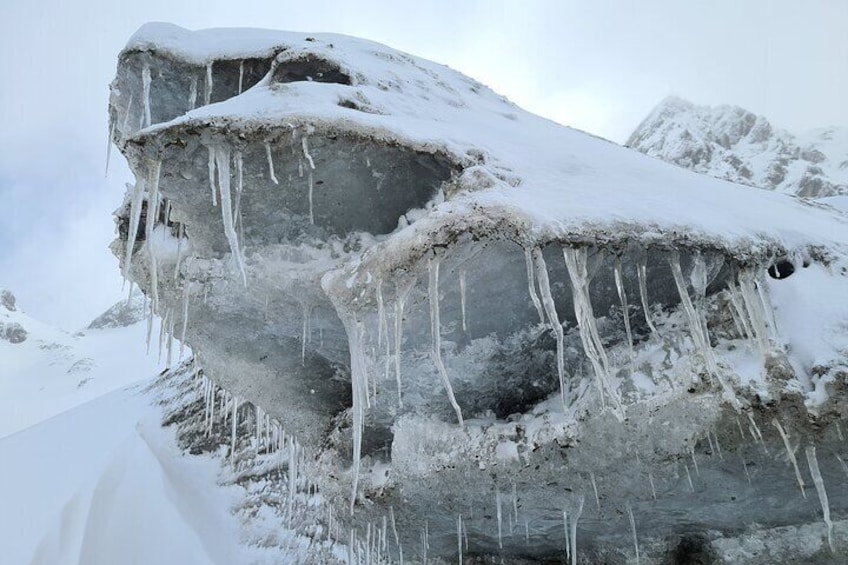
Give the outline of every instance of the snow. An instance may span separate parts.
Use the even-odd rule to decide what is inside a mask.
[[[0,438],[6,437],[89,401],[133,383],[149,378],[163,368],[154,359],[145,354],[145,323],[138,323],[126,328],[109,328],[89,330],[72,335],[39,322],[21,311],[10,312],[0,307],[0,322],[8,321],[20,323],[29,333],[28,339],[19,345],[0,340]]]
[[[643,243],[681,241],[716,245],[737,255],[766,252],[766,247],[795,250],[818,244],[843,248],[848,240],[848,220],[828,210],[804,204],[783,195],[746,188],[680,169],[523,111],[490,90],[448,68],[408,56],[377,44],[342,36],[315,35],[310,42],[300,35],[243,29],[191,32],[157,24],[144,26],[128,43],[127,49],[154,48],[193,61],[267,54],[285,44],[287,60],[306,50],[353,72],[353,85],[303,81],[274,86],[262,82],[234,98],[200,108],[167,123],[154,125],[136,134],[142,138],[181,125],[225,124],[230,131],[249,130],[275,123],[291,127],[310,126],[316,133],[346,131],[362,137],[403,144],[428,152],[443,152],[465,167],[480,162],[489,186],[468,194],[459,195],[436,207],[436,212],[393,239],[394,245],[410,244],[455,222],[458,214],[466,215],[465,226],[502,219],[528,230],[527,236],[535,241],[592,237],[613,238],[636,232]],[[367,100],[371,113],[340,106],[338,102],[352,97]],[[438,86],[430,88],[435,75]]]

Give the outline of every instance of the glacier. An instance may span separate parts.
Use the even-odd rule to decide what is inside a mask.
[[[368,41],[337,35],[234,29],[191,31],[167,24],[146,24],[120,53],[109,105],[112,138],[137,178],[116,214],[118,238],[112,246],[126,277],[149,297],[149,316],[162,316],[166,347],[178,335],[194,353],[192,409],[174,412],[186,447],[207,434],[226,434],[232,463],[251,436],[256,454],[270,441],[295,464],[284,467],[285,492],[321,492],[322,510],[297,523],[299,499],[287,499],[289,524],[307,536],[348,545],[348,560],[413,561],[470,559],[521,562],[569,558],[574,562],[685,562],[700,552],[726,562],[766,563],[822,557],[848,549],[847,495],[839,455],[845,402],[846,257],[848,217],[833,208],[698,175],[527,113],[483,85],[453,70]],[[803,445],[820,501],[789,495],[802,472],[793,453]],[[783,547],[780,555],[748,547],[763,538]]]

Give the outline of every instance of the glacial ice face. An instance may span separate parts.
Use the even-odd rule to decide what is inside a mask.
[[[773,497],[796,480],[777,455],[783,439],[767,422],[801,406],[810,379],[795,374],[774,321],[764,274],[772,264],[839,261],[848,237],[846,221],[826,210],[692,175],[525,113],[465,76],[387,48],[352,38],[235,30],[188,32],[168,25],[143,26],[120,56],[110,104],[113,137],[138,179],[117,214],[119,238],[112,247],[169,332],[190,344],[213,392],[225,388],[231,412],[249,403],[284,425],[341,523],[361,538],[389,517],[398,537],[385,550],[392,558],[456,557],[459,523],[465,556],[549,559],[569,549],[598,559],[666,551],[669,531],[732,532],[751,522],[773,525],[806,523],[795,500]],[[813,428],[803,409],[784,429],[819,448],[833,441],[832,419]],[[837,516],[848,500],[829,489],[829,511]],[[837,469],[837,461],[818,459],[824,485]],[[211,400],[204,409],[209,426],[225,417]]]

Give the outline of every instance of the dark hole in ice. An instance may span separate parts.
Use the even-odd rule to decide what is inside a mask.
[[[667,556],[663,563],[665,565],[711,565],[719,562],[718,557],[710,542],[709,538],[705,534],[699,533],[687,533],[682,536],[676,546]]]
[[[311,55],[306,55],[305,57],[280,64],[275,71],[272,78],[272,82],[279,83],[284,83],[310,81],[326,83],[333,83],[347,85],[351,84],[350,76],[341,71],[337,64]]]
[[[789,261],[784,259],[779,261],[768,268],[768,273],[771,278],[779,280],[784,279],[792,275],[795,271],[794,265]]]

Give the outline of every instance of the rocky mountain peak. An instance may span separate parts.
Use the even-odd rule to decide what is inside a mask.
[[[678,97],[670,97],[663,100],[636,129],[627,141],[627,146],[646,154],[694,171],[738,183],[805,197],[818,198],[848,193],[848,128],[829,128],[798,135],[776,128],[764,117],[737,106],[699,106]]]

